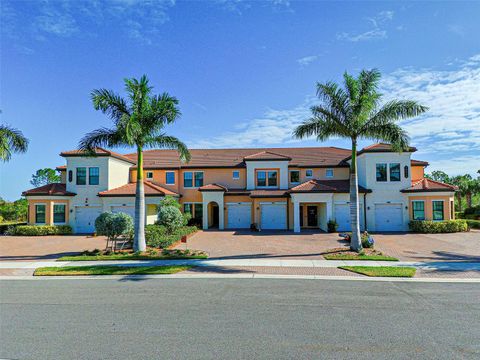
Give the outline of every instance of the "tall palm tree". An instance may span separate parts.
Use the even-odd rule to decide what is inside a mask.
[[[10,160],[13,153],[25,153],[27,150],[29,141],[23,134],[20,130],[11,127],[6,125],[0,125],[0,161],[6,162]]]
[[[137,148],[137,176],[135,206],[135,224],[134,251],[142,251],[146,250],[145,233],[145,200],[143,176],[143,149],[152,147],[178,150],[181,161],[190,161],[190,154],[185,144],[175,137],[167,135],[164,131],[165,125],[174,123],[180,116],[180,111],[178,107],[178,100],[166,93],[159,95],[152,95],[152,89],[147,78],[144,74],[139,80],[133,78],[124,80],[127,99],[123,98],[110,90],[102,89],[93,90],[91,96],[95,110],[100,110],[111,118],[115,125],[111,128],[100,128],[85,135],[79,143],[79,149],[93,154],[95,147],[105,146],[110,147],[126,146]]]
[[[391,143],[395,151],[408,150],[409,140],[406,132],[395,121],[416,116],[426,111],[427,107],[420,105],[416,101],[404,100],[392,100],[381,105],[382,94],[378,92],[378,86],[381,75],[377,69],[368,70],[362,70],[357,78],[345,72],[343,76],[344,80],[344,88],[333,82],[317,83],[317,95],[322,103],[311,108],[312,117],[305,121],[294,130],[294,137],[301,139],[310,136],[315,135],[318,141],[324,141],[331,137],[339,137],[351,140],[350,187],[350,210],[352,237],[351,246],[352,250],[359,252],[362,247],[360,237],[357,165],[357,144],[359,139],[371,139]]]

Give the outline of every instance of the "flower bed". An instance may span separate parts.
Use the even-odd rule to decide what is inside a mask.
[[[325,251],[327,252],[321,254],[327,260],[360,260],[383,261],[398,261],[398,259],[390,256],[386,255],[379,251],[374,249],[368,248],[363,249],[361,253],[359,253],[352,251],[348,248],[336,248]]]

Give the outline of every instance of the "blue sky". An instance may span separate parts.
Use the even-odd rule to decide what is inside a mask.
[[[364,68],[378,67],[383,73],[382,87],[386,98],[413,98],[431,107],[427,115],[403,123],[419,151],[413,157],[431,162],[428,170],[443,169],[451,174],[475,172],[480,162],[480,2],[302,2],[282,0],[262,1],[147,1],[125,0],[99,1],[1,1],[1,76],[0,121],[21,129],[30,140],[28,154],[15,156],[10,163],[0,165],[0,197],[18,199],[22,190],[30,188],[29,179],[37,169],[65,164],[58,152],[75,148],[84,133],[111,124],[106,117],[93,109],[89,95],[92,89],[105,87],[123,92],[123,78],[148,75],[157,92],[167,91],[179,98],[183,117],[167,130],[193,147],[313,146],[315,141],[296,141],[291,138],[292,129],[309,115],[309,106],[315,103],[315,82],[332,80],[339,81],[344,70],[355,73]],[[349,147],[346,141],[333,139],[317,145]]]

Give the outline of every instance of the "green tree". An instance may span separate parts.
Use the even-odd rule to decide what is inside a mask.
[[[378,86],[381,75],[377,69],[369,70],[362,70],[357,78],[345,72],[343,76],[344,80],[344,88],[333,82],[317,83],[317,95],[321,104],[311,107],[312,117],[305,121],[294,130],[294,137],[301,139],[314,135],[318,141],[324,141],[332,137],[338,137],[347,139],[351,141],[350,182],[350,208],[352,233],[351,248],[358,253],[362,248],[360,234],[358,190],[357,167],[357,144],[359,139],[371,139],[391,143],[394,150],[400,151],[408,149],[409,141],[407,134],[395,121],[403,119],[414,117],[425,112],[428,108],[410,100],[392,100],[381,105],[382,94],[378,92]]]
[[[61,176],[57,174],[57,173],[54,169],[48,168],[43,168],[45,169],[40,169],[36,171],[36,173],[32,175],[32,178],[30,182],[33,186],[38,187],[49,184],[54,183],[60,182],[61,180]]]
[[[182,161],[189,161],[190,154],[185,144],[175,137],[167,135],[164,130],[166,125],[174,123],[180,116],[180,111],[178,107],[178,100],[167,93],[159,95],[153,95],[147,78],[144,74],[139,80],[133,78],[124,80],[127,98],[123,98],[110,90],[104,89],[93,90],[91,96],[95,110],[100,110],[112,119],[114,124],[112,128],[101,128],[84,135],[79,144],[79,149],[93,154],[96,147],[104,146],[111,147],[127,146],[137,148],[137,176],[135,206],[135,220],[134,251],[142,251],[146,250],[145,235],[145,201],[143,171],[143,149],[153,147],[177,150]]]
[[[470,205],[471,203],[471,183],[472,177],[468,174],[464,175],[459,175],[454,177],[450,179],[450,183],[458,187],[458,191],[456,191],[455,195],[457,199],[458,208],[457,208],[460,213],[462,210],[462,198],[466,197],[468,198],[470,193]],[[468,204],[468,199],[467,202],[467,206],[470,207]]]
[[[13,153],[25,153],[27,150],[29,141],[23,134],[20,130],[14,128],[6,125],[0,125],[0,161],[6,162],[10,160]]]
[[[432,180],[441,182],[449,184],[451,183],[451,179],[450,178],[445,172],[439,170],[435,170],[437,171],[434,171],[430,174],[425,174],[425,177]]]
[[[22,198],[13,202],[9,202],[4,200],[0,197],[0,217],[2,217],[4,221],[8,222],[13,221],[25,221],[27,217],[28,206],[28,202],[26,199]]]

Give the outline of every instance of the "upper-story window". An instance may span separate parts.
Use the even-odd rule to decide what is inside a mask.
[[[376,164],[376,181],[381,182],[386,182],[387,180],[387,164],[385,163],[378,163],[380,164]]]
[[[240,177],[239,171],[237,170],[236,170],[232,172],[232,177],[234,180],[238,180]]]
[[[293,183],[299,183],[300,181],[300,171],[298,170],[291,170],[290,173],[290,182]]]
[[[276,170],[269,170],[267,171],[257,171],[256,176],[256,181],[257,187],[277,187],[278,185],[278,171]]]
[[[313,177],[313,170],[311,169],[307,169],[306,172],[306,177]]]
[[[86,176],[87,178],[86,172],[86,168],[84,167],[79,167],[77,168],[76,169],[76,185],[86,185]]]
[[[203,186],[204,182],[203,172],[184,172],[184,187],[187,188],[195,187],[199,187]]]
[[[400,163],[391,163],[389,164],[390,176],[390,181],[400,181]]]
[[[89,170],[89,185],[99,185],[99,168],[97,167],[90,167]]]
[[[334,177],[334,170],[330,168],[326,169],[326,177]]]
[[[153,179],[153,172],[149,171],[147,171],[146,174],[146,178],[149,179]]]
[[[171,171],[167,171],[165,174],[166,179],[165,180],[165,184],[168,185],[174,185],[175,183],[175,172]]]

